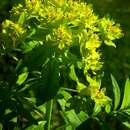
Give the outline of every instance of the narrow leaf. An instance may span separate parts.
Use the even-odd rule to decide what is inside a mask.
[[[28,76],[28,72],[25,72],[21,74],[18,76],[18,79],[16,83],[19,85],[23,84],[27,78]]]
[[[93,115],[96,116],[101,110],[101,105],[97,104],[95,104],[93,111]]]
[[[109,46],[112,46],[116,48],[116,47],[115,43],[110,40],[105,40],[104,43]]]
[[[18,20],[18,23],[22,25],[25,21],[25,12],[22,12]]]
[[[124,93],[122,104],[120,109],[122,109],[126,108],[130,106],[130,83],[129,79],[127,79],[125,84],[125,88]]]
[[[111,73],[111,78],[113,87],[114,97],[114,110],[116,110],[119,105],[120,101],[120,89],[117,82],[112,74]]]
[[[3,126],[1,122],[0,124],[0,130],[4,129],[3,128]]]
[[[78,78],[75,71],[74,66],[75,65],[71,65],[70,70],[70,74],[69,75],[72,80],[77,81],[78,81]]]
[[[46,108],[47,112],[46,113],[47,123],[45,127],[46,127],[46,130],[51,130],[51,122],[52,114],[53,104],[53,100],[51,100],[47,102]]]
[[[110,113],[111,111],[111,105],[109,104],[108,103],[105,107],[105,109],[106,113]]]

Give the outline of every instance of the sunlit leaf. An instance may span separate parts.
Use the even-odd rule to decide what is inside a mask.
[[[57,99],[57,100],[61,107],[63,111],[64,111],[67,104],[67,101],[72,97],[71,94],[70,94],[67,92],[63,90],[61,90],[58,92]]]
[[[129,79],[127,79],[125,85],[124,94],[122,104],[120,109],[122,109],[126,108],[130,106],[130,83]]]
[[[116,47],[116,46],[114,42],[105,40],[104,42],[106,45]]]
[[[79,118],[83,123],[86,119],[87,121],[88,116],[89,117],[87,113],[82,111],[81,110],[79,114],[78,112],[78,116]]]
[[[111,73],[111,78],[113,87],[114,97],[114,110],[116,110],[120,103],[120,95],[121,97],[120,93],[120,89],[117,82],[112,74]]]
[[[37,123],[39,124],[37,125],[32,125],[25,129],[26,130],[44,130],[44,128],[46,121],[41,121]]]
[[[74,65],[71,65],[70,68],[70,74],[69,75],[72,80],[77,81],[78,81],[78,78],[75,71]]]
[[[112,112],[111,111],[111,105],[109,104],[108,103],[105,107],[105,111],[108,113]]]
[[[130,122],[126,121],[121,123],[126,126],[128,128],[130,128]]]
[[[24,99],[33,104],[37,103],[36,102],[36,98],[34,97],[29,98],[25,97],[24,98]]]
[[[19,85],[23,84],[27,78],[28,76],[28,72],[25,72],[19,75],[16,83]]]
[[[75,128],[81,124],[82,122],[79,118],[77,114],[76,114],[74,110],[69,110],[71,111],[66,111],[65,114],[69,121],[72,125],[74,128]]]
[[[95,104],[93,112],[93,115],[97,115],[101,110],[101,108],[102,106],[98,104]]]
[[[22,25],[25,21],[25,16],[26,16],[25,12],[22,12],[18,20],[18,23]]]

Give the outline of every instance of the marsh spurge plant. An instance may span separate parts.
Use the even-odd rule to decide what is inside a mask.
[[[73,92],[68,93],[67,90],[72,90],[77,92],[75,96],[79,97],[83,97],[87,99],[90,97],[95,103],[96,108],[94,110],[96,115],[97,109],[102,107],[106,107],[106,111],[108,111],[108,105],[110,108],[111,103],[111,99],[105,95],[105,88],[101,88],[101,80],[103,73],[102,67],[104,62],[101,47],[105,46],[103,45],[116,47],[114,40],[119,39],[122,35],[119,24],[117,24],[112,20],[107,17],[99,18],[93,11],[92,6],[83,2],[71,0],[29,0],[25,0],[24,3],[18,5],[14,7],[11,12],[11,16],[10,20],[5,20],[2,24],[2,31],[1,35],[3,40],[2,45],[2,52],[10,54],[15,61],[15,72],[14,76],[16,77],[16,91],[17,95],[21,95],[27,99],[37,98],[36,99],[35,105],[42,104],[50,99],[54,98],[58,94],[63,91],[71,95]],[[63,105],[59,98],[59,102],[62,110],[66,111],[66,107],[69,108],[70,106]],[[22,99],[18,99],[22,101]]]

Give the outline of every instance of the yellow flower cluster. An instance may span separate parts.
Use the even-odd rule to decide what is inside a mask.
[[[19,36],[25,33],[27,31],[25,29],[18,24],[13,22],[14,21],[6,20],[2,23],[3,30],[2,31],[3,33],[7,33],[9,30],[13,30],[17,35],[18,36]]]
[[[93,29],[95,28],[94,25],[96,22],[98,17],[95,15],[94,14],[92,9],[90,5],[87,5],[84,3],[79,2],[71,0],[68,0],[68,6],[69,6],[68,10],[65,15],[66,16],[65,18],[67,19],[69,23],[73,24],[75,26],[80,26],[84,28],[89,28]]]
[[[100,88],[100,86],[101,84],[95,80],[91,79],[90,83],[90,87],[89,85],[88,87],[84,85],[84,84],[79,82],[78,80],[77,82],[77,86],[76,87],[79,92],[81,92],[82,95],[86,95],[91,97],[91,98],[97,105],[104,106],[111,103],[111,99],[107,96],[105,95],[106,89],[104,88]]]
[[[11,11],[12,14],[16,16],[20,14],[23,9],[23,5],[22,4],[18,4],[18,5],[13,7]]]
[[[67,47],[70,47],[72,44],[72,34],[64,27],[66,26],[59,26],[56,30],[55,28],[50,36],[49,34],[49,39],[47,40],[53,41],[53,43],[57,44],[59,49],[61,50]]]
[[[100,88],[96,86],[92,86],[90,87],[89,88],[89,89],[92,100],[94,100],[96,104],[103,106],[104,104],[104,106],[110,103],[111,101],[111,99],[107,96],[105,94],[105,88],[102,88],[100,91]]]
[[[97,34],[93,34],[87,42],[86,41],[85,48],[87,48],[89,52],[85,59],[84,58],[85,64],[85,72],[87,72],[87,70],[92,70],[93,73],[96,71],[100,70],[102,66],[101,58],[101,54],[96,50],[100,47],[101,43],[99,40],[99,38]]]
[[[61,8],[56,8],[52,6],[48,6],[48,7],[46,7],[43,9],[43,12],[42,11],[40,15],[41,15],[41,17],[43,17],[44,19],[46,19],[47,22],[52,24],[52,23],[55,23],[58,22],[58,20],[60,20],[64,18],[63,11],[61,10]],[[40,12],[39,13],[40,13]]]
[[[116,46],[113,41],[113,40],[118,39],[123,35],[121,31],[120,26],[119,24],[115,24],[115,22],[114,21],[109,19],[110,18],[102,18],[99,23],[99,28],[101,31],[100,35],[102,36],[102,40],[103,39],[105,44],[107,45],[116,47]]]
[[[91,50],[91,51],[87,56],[87,57],[83,59],[85,66],[84,71],[86,74],[88,70],[92,70],[93,74],[97,74],[95,72],[101,69],[102,67],[102,62],[100,62],[101,58],[100,57],[101,54],[95,50]]]
[[[35,14],[41,11],[42,7],[42,5],[43,5],[41,0],[26,0],[25,3],[25,9],[26,7],[27,11],[31,11],[32,14]]]
[[[102,64],[103,64],[101,61],[101,53],[99,53],[98,49],[101,45],[102,43],[99,38],[98,34],[94,33],[90,34],[92,33],[89,33],[81,36],[82,38],[82,40],[85,36],[87,37],[86,40],[80,41],[81,42],[80,51],[81,49],[82,58],[84,65],[84,72],[87,76],[89,70],[91,70],[93,74],[96,74],[96,71],[100,70],[102,68]]]

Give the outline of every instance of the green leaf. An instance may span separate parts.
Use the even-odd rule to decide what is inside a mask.
[[[25,97],[23,98],[32,104],[36,104],[36,98],[34,97],[29,98]]]
[[[79,118],[83,123],[86,119],[87,121],[88,116],[89,118],[88,114],[82,111],[81,110],[79,114],[78,112],[78,116]]]
[[[17,119],[18,121],[17,117],[13,117],[10,121],[16,123],[17,123]]]
[[[87,90],[86,92],[87,88],[83,83],[77,82],[77,84],[76,89],[80,92],[81,92],[82,95],[86,94]]]
[[[105,40],[104,43],[109,46],[112,46],[116,48],[116,47],[115,43],[110,40],[108,41],[109,40]]]
[[[127,122],[122,122],[122,124],[129,128],[130,128],[130,122],[126,121]]]
[[[101,110],[101,105],[97,104],[95,104],[93,112],[93,115],[96,116]]]
[[[36,46],[38,45],[36,45],[32,50],[25,54],[25,56],[24,56],[22,65],[27,67],[29,71],[35,70],[39,67],[43,66],[44,63],[53,55],[54,55],[55,48],[51,48],[49,45],[45,44],[41,45]]]
[[[119,105],[120,101],[120,95],[121,97],[120,93],[120,89],[117,82],[112,74],[111,73],[111,78],[113,87],[114,97],[114,110],[116,110]]]
[[[18,24],[22,24],[21,25],[25,22],[25,15],[26,17],[25,12],[22,12],[18,20]]]
[[[61,111],[60,112],[60,113],[64,120],[65,124],[66,125],[65,130],[73,130],[72,126],[68,120],[68,119],[65,112]],[[61,130],[61,129],[60,128],[60,130]]]
[[[125,109],[122,111],[128,115],[130,115],[130,108],[126,109]]]
[[[51,122],[52,114],[53,104],[53,100],[51,100],[47,102],[46,109],[46,118],[47,122],[45,128],[46,126],[46,130],[51,130]]]
[[[46,123],[46,121],[42,121],[38,122],[38,125],[32,125],[25,129],[26,130],[44,130],[44,127]]]
[[[78,81],[78,78],[75,71],[74,65],[71,65],[70,68],[70,74],[69,75],[72,80],[77,81]]]
[[[67,124],[66,124],[64,125],[63,125],[55,129],[56,130],[63,130],[61,129],[68,130],[74,130],[71,128],[73,127]]]
[[[35,130],[36,126],[37,125],[31,125],[31,126],[25,129],[26,130]]]
[[[41,73],[41,77],[34,82],[34,81],[31,82],[32,88],[31,88],[35,95],[36,95],[37,101],[37,105],[40,105],[47,101],[49,101],[51,99],[55,97],[60,87],[59,82],[59,63],[57,59],[55,58],[54,58],[50,60],[44,65],[43,66]]]
[[[62,89],[61,88],[58,92],[58,94],[63,96],[63,98],[67,101],[72,97],[71,94]]]
[[[125,84],[125,88],[124,93],[122,104],[120,109],[122,109],[126,108],[130,106],[130,83],[129,79],[127,79]]]
[[[105,109],[106,113],[110,113],[111,111],[111,105],[109,104],[108,103],[105,107]]]
[[[0,124],[0,130],[4,129],[3,128],[3,126],[1,122]]]
[[[72,125],[74,128],[78,127],[82,122],[79,118],[78,116],[73,109],[69,111],[64,112],[66,113],[65,114],[69,121]]]
[[[21,88],[18,92],[23,92],[30,88],[30,85],[29,84],[25,84],[25,86]]]
[[[57,100],[60,105],[62,110],[64,111],[67,104],[67,101],[72,97],[69,93],[65,91],[60,89],[58,92],[57,99]]]
[[[34,41],[24,42],[22,43],[20,47],[23,53],[28,53],[26,52],[32,51],[32,49],[41,44],[37,41],[32,40]]]
[[[28,72],[25,72],[23,73],[18,76],[18,80],[17,80],[16,84],[20,85],[24,83],[28,76]]]

